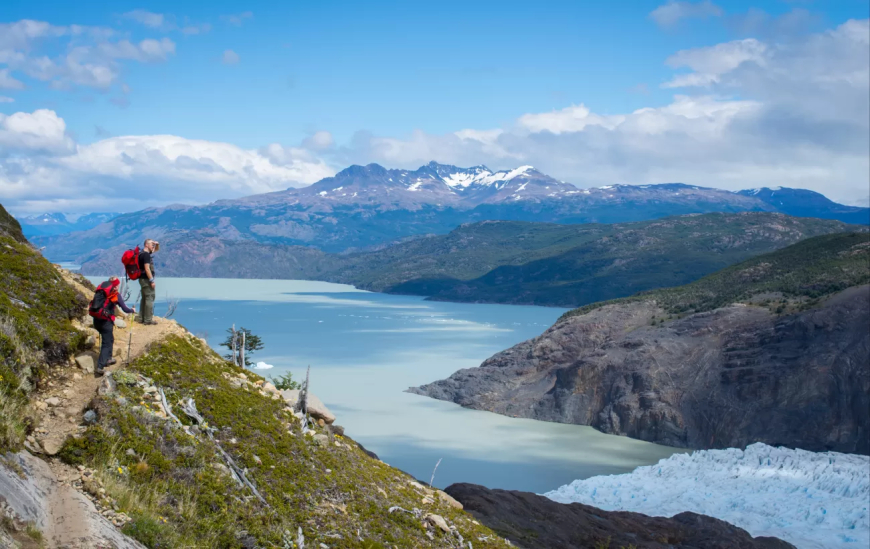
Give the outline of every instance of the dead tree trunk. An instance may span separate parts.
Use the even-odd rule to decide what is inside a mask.
[[[232,335],[231,339],[232,347],[231,351],[232,353],[232,362],[237,365],[237,334],[235,329],[235,325],[233,323],[232,330]]]
[[[241,331],[241,343],[239,349],[240,356],[239,359],[239,365],[242,369],[246,367],[245,356],[245,345],[246,335],[245,331]]]

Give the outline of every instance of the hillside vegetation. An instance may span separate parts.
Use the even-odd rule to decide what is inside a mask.
[[[301,530],[306,547],[318,547],[321,542],[330,547],[458,547],[461,539],[471,540],[476,548],[503,545],[488,529],[476,523],[447,498],[416,483],[412,478],[368,455],[352,439],[326,426],[303,435],[300,422],[282,398],[262,390],[264,379],[227,362],[195,336],[170,336],[105,384],[93,404],[99,419],[79,437],[69,439],[59,455],[70,464],[92,467],[106,490],[105,497],[115,501],[132,520],[124,526],[123,532],[150,547],[297,547]],[[218,445],[228,453],[263,497],[262,501],[247,487],[235,481],[222,458]],[[199,426],[182,412],[180,403],[191,398],[206,421]],[[167,417],[154,389],[163,390],[181,425]],[[425,518],[429,513],[439,515],[453,530],[441,531]]]
[[[0,206],[0,470],[39,498],[27,509],[43,509],[53,520],[46,524],[53,541],[74,537],[77,526],[54,521],[57,516],[89,522],[84,531],[98,523],[104,528],[121,527],[123,533],[150,548],[211,547],[246,548],[357,547],[361,548],[414,547],[501,547],[506,543],[463,511],[460,504],[442,492],[427,487],[368,453],[338,426],[303,421],[273,385],[223,359],[204,342],[169,320],[161,319],[162,332],[127,367],[115,366],[98,383],[80,363],[91,332],[82,322],[88,300],[68,281],[69,275],[49,263],[27,243],[14,220]],[[25,521],[4,503],[0,545],[11,536],[34,548],[42,536],[35,523]],[[31,454],[43,456],[72,483],[61,485],[60,474],[37,491],[37,477],[21,466]],[[102,510],[102,517],[74,502],[76,487]],[[48,442],[60,431],[64,432],[55,451]],[[82,278],[74,278],[84,291],[92,290]],[[136,337],[143,338],[147,328],[139,326]],[[201,414],[196,421],[185,410]],[[79,410],[73,401],[86,403]]]
[[[835,221],[806,218],[795,218],[773,213],[754,212],[750,213],[693,215],[634,223],[607,225],[563,225],[511,222],[488,222],[460,227],[447,235],[421,239],[389,247],[380,251],[348,257],[341,268],[328,278],[376,291],[425,295],[437,300],[571,306],[627,296],[640,291],[683,284],[753,256],[776,250],[808,237],[860,228]]]
[[[822,298],[850,287],[870,283],[870,234],[866,233],[840,233],[810,238],[781,250],[745,261],[683,286],[645,292],[626,298],[595,303],[569,311],[563,318],[584,314],[605,305],[641,301],[652,301],[672,315],[688,314],[707,311],[738,302],[764,304],[779,314],[813,307]]]
[[[81,317],[88,301],[65,282],[55,268],[27,243],[17,222],[0,205],[0,452],[17,449],[21,444],[31,421],[26,411],[26,402],[31,392],[45,376],[48,368],[66,363],[72,353],[84,347],[85,334],[73,326],[72,320]]]

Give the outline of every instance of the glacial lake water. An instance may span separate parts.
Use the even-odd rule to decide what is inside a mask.
[[[418,297],[388,295],[359,291],[350,286],[305,281],[160,278],[156,314],[164,315],[167,295],[181,300],[174,318],[218,349],[230,325],[243,326],[262,338],[266,347],[251,358],[275,366],[256,372],[267,377],[291,372],[296,380],[303,380],[308,364],[311,368],[311,389],[335,414],[347,433],[387,463],[428,482],[440,458],[434,482],[440,488],[456,482],[470,482],[494,488],[515,489],[542,493],[572,481],[597,475],[629,472],[638,466],[650,464],[681,450],[601,433],[588,427],[511,418],[403,392],[409,387],[441,379],[462,368],[475,367],[495,353],[544,332],[565,310],[541,307],[430,302]],[[139,287],[133,285],[134,300]]]

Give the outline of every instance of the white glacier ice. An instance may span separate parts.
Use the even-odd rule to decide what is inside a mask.
[[[676,454],[651,466],[639,467],[629,474],[596,477],[572,482],[544,495],[552,500],[563,503],[577,502],[608,510],[633,511],[655,516],[669,516],[688,511],[719,518],[744,529],[754,536],[774,536],[787,541],[802,549],[831,548],[870,548],[870,457],[832,452],[819,453],[775,447],[756,442],[743,450],[735,449],[698,451],[688,454]]]

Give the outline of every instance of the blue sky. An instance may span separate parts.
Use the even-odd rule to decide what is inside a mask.
[[[756,103],[806,118],[784,93],[786,82],[759,84],[763,78],[745,76],[748,64],[767,69],[778,60],[809,56],[823,68],[830,49],[860,47],[868,14],[867,1],[811,2],[696,2],[276,2],[5,2],[0,8],[0,22],[11,26],[27,20],[51,24],[56,32],[41,31],[4,47],[24,59],[6,65],[7,86],[0,85],[0,114],[51,112],[63,123],[63,140],[25,150],[0,140],[0,168],[6,157],[5,179],[0,179],[0,200],[25,211],[58,206],[84,210],[97,206],[62,196],[39,199],[24,192],[21,157],[45,161],[48,149],[65,157],[52,163],[91,181],[125,177],[193,184],[194,190],[184,199],[199,201],[300,185],[356,161],[405,167],[428,160],[507,167],[532,160],[547,172],[582,186],[606,182],[649,183],[661,178],[736,188],[779,183],[812,188],[826,178],[844,179],[834,198],[855,203],[865,202],[857,184],[867,163],[847,143],[849,172],[808,178],[814,167],[784,176],[775,164],[750,176],[745,168],[727,170],[739,153],[711,160],[711,170],[675,167],[673,159],[651,155],[629,171],[618,164],[639,154],[625,144],[607,144],[608,164],[591,171],[572,157],[596,156],[579,137],[590,139],[592,130],[622,131],[614,123],[556,126],[526,125],[524,116],[559,112],[577,122],[577,111],[562,112],[580,105],[608,121],[644,109],[668,109],[677,95],[692,98],[691,112],[709,111],[711,99],[720,111],[739,107],[744,118]],[[296,171],[261,173],[258,182],[190,181],[190,173],[108,173],[84,153],[97,154],[95,143],[117,151],[116,137],[161,135],[226,144],[261,153],[276,169],[294,164]],[[824,38],[851,21],[859,23],[857,42],[804,51],[812,36]],[[62,71],[76,47],[85,48],[78,62],[112,73],[98,84]],[[826,127],[863,114],[863,104],[847,104],[852,111],[823,116]],[[711,58],[717,45],[742,51],[738,65]],[[703,86],[670,86],[677,74],[702,73]],[[227,151],[193,156],[230,169]],[[865,61],[858,51],[842,74],[860,73]],[[697,51],[709,58],[680,63],[676,54]],[[493,134],[453,142],[462,129]],[[847,91],[853,99],[864,87],[864,74]],[[43,57],[54,63],[51,74],[34,68]],[[179,156],[160,145],[152,145],[173,162]],[[657,135],[683,127],[678,119]],[[663,112],[669,116],[684,116],[682,107]],[[99,30],[71,32],[75,24]],[[3,38],[0,34],[0,67],[3,71]],[[772,143],[771,158],[785,145]],[[161,47],[146,51],[143,39]],[[133,44],[127,54],[119,51],[122,43]],[[824,90],[834,101],[841,90]],[[305,140],[320,131],[315,146]],[[855,41],[855,31],[840,33]],[[114,53],[95,53],[102,46]],[[834,144],[823,143],[826,155]]]

